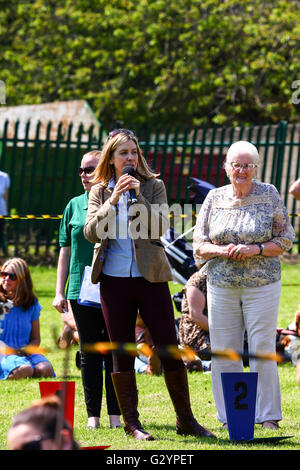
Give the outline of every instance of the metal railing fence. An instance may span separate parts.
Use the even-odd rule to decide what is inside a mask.
[[[14,246],[16,254],[21,246],[25,251],[32,247],[37,254],[42,246],[47,250],[52,246],[56,246],[60,217],[69,199],[81,193],[82,189],[77,169],[84,153],[94,149],[101,149],[107,134],[103,126],[84,128],[83,123],[75,129],[72,123],[67,125],[61,122],[57,126],[51,123],[11,122],[6,121],[0,131],[0,169],[8,173],[11,180],[11,186],[9,194],[9,205],[10,215],[6,222],[6,244]],[[300,176],[300,126],[282,121],[275,125],[228,127],[188,128],[152,126],[128,126],[134,129],[145,157],[152,168],[160,174],[166,185],[169,202],[188,203],[191,199],[189,184],[190,177],[195,177],[218,186],[228,182],[223,167],[226,150],[232,142],[239,140],[249,140],[259,148],[261,162],[258,178],[263,181],[273,183],[280,192],[288,209],[292,222],[297,234],[296,248],[300,253],[299,230],[299,202],[289,195],[288,188],[293,181]]]

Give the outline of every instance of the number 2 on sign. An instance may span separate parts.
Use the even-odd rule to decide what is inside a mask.
[[[235,398],[234,405],[235,409],[243,410],[247,410],[248,408],[248,404],[246,403],[241,403],[241,401],[247,397],[247,386],[245,382],[236,382],[234,386],[234,391],[238,392],[240,389],[241,391]]]

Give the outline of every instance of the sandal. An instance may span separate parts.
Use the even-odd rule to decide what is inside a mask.
[[[279,426],[278,421],[274,420],[269,420],[264,422],[263,421],[262,426],[263,428],[274,429],[279,429]]]

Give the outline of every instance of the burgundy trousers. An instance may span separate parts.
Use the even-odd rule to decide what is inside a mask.
[[[147,326],[152,337],[155,346],[178,345],[177,341],[175,328],[173,306],[168,284],[167,282],[152,283],[146,280],[142,277],[127,278],[108,276],[102,273],[100,280],[101,303],[104,317],[109,336],[112,342],[131,343],[135,343],[135,329],[137,314],[139,312],[143,321]],[[114,372],[133,370],[134,366],[135,357],[121,352],[113,352],[113,366]],[[178,369],[185,366],[183,361],[161,354],[160,357],[163,369],[168,371]]]

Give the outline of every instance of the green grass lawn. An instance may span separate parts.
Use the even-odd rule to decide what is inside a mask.
[[[68,366],[68,380],[75,380],[75,410],[74,431],[75,437],[82,446],[110,445],[110,450],[188,450],[192,451],[203,450],[282,450],[298,450],[300,443],[300,387],[297,386],[295,378],[295,367],[288,363],[278,365],[282,394],[283,420],[279,431],[271,431],[255,425],[254,438],[274,436],[294,436],[276,444],[248,443],[236,443],[229,440],[228,431],[222,428],[216,417],[216,411],[213,398],[209,373],[196,372],[189,374],[191,400],[194,413],[199,422],[216,434],[217,439],[213,440],[178,436],[175,431],[175,414],[162,377],[153,377],[145,375],[137,375],[140,418],[144,426],[157,440],[150,442],[140,442],[124,435],[123,429],[110,430],[106,407],[105,398],[102,407],[101,427],[97,430],[86,430],[87,421],[80,373],[75,364],[76,347],[72,347],[67,354],[63,351],[56,348],[54,341],[61,329],[60,314],[51,306],[54,296],[56,277],[56,268],[32,267],[31,270],[37,295],[43,308],[41,318],[42,346],[50,350],[47,355],[54,366],[57,380],[63,380],[65,367]],[[2,381],[0,399],[0,450],[7,449],[6,434],[12,418],[17,412],[29,406],[33,400],[40,398],[38,379],[26,379],[18,381]],[[283,264],[282,293],[278,326],[286,328],[291,321],[300,302],[299,297],[300,275],[299,264]],[[170,283],[171,293],[182,290],[182,285]]]

